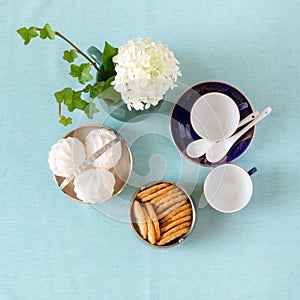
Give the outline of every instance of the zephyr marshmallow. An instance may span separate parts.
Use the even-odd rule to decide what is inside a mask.
[[[105,145],[117,137],[114,132],[105,128],[100,128],[102,129],[97,129],[90,131],[85,141],[86,149],[88,157]],[[121,157],[122,151],[121,142],[118,142],[98,158],[94,161],[93,165],[94,167],[103,168],[109,169],[113,167],[117,164]]]
[[[50,151],[48,160],[49,166],[51,170],[54,174],[58,176],[67,177],[74,173],[75,169],[81,165],[86,159],[85,150],[84,144],[78,139],[73,137],[67,137],[69,138],[59,140],[57,143],[52,146]]]
[[[105,201],[111,198],[114,192],[115,178],[113,174],[106,169],[94,168],[92,169],[88,169],[84,171],[75,178],[74,183],[74,190],[78,198],[82,200],[87,203],[100,203]]]

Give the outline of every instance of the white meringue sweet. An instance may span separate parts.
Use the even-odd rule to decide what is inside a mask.
[[[102,168],[91,168],[93,169],[88,169],[84,171],[80,174],[74,179],[74,190],[78,198],[82,200],[87,203],[101,203],[111,198],[114,192],[115,178],[111,172],[106,169]]]
[[[86,158],[84,145],[79,139],[72,137],[67,137],[69,138],[59,140],[57,143],[52,146],[50,151],[48,160],[49,166],[51,170],[54,174],[58,176],[67,177],[74,173],[75,169],[84,162]]]
[[[86,136],[85,144],[88,157],[105,145],[116,138],[116,136],[114,132],[105,128],[100,128],[102,129],[97,129],[90,131],[87,137]],[[100,168],[104,168],[109,169],[115,166],[120,159],[121,158],[122,150],[121,142],[118,142],[98,158],[94,161],[93,166]]]

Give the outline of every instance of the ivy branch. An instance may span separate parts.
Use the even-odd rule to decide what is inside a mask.
[[[70,50],[64,50],[63,59],[70,63],[70,71],[69,75],[77,79],[80,84],[85,85],[83,89],[76,91],[69,87],[67,87],[59,91],[54,94],[58,107],[59,122],[65,126],[72,124],[72,118],[61,115],[61,105],[64,104],[70,112],[74,111],[76,109],[84,111],[88,118],[93,118],[94,113],[99,111],[95,106],[95,104],[82,99],[82,93],[87,93],[91,99],[100,98],[106,98],[111,100],[112,106],[121,100],[120,94],[114,90],[111,84],[115,77],[116,73],[112,59],[117,53],[118,49],[111,46],[109,43],[105,42],[105,45],[103,53],[103,62],[101,66],[99,66],[94,62],[82,51],[73,43],[60,32],[52,30],[48,22],[43,28],[32,26],[28,28],[24,27],[18,29],[17,33],[21,36],[24,41],[24,45],[27,45],[34,38],[38,36],[42,39],[47,39],[54,40],[56,35],[57,36],[69,44],[73,48]],[[98,74],[98,81],[93,84],[86,84],[94,79],[90,72],[93,65]],[[78,57],[78,53],[89,62],[78,65],[72,63]]]

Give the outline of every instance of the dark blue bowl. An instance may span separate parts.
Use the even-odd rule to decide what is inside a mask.
[[[171,113],[170,125],[170,129],[173,140],[179,151],[188,159],[202,166],[209,167],[214,167],[226,163],[232,162],[239,158],[249,147],[253,139],[255,132],[255,126],[246,132],[232,147],[225,157],[218,162],[214,163],[209,162],[204,155],[198,158],[190,158],[186,152],[186,147],[192,142],[201,138],[197,134],[192,127],[190,119],[190,113],[193,106],[199,97],[211,92],[218,92],[227,95],[234,100],[237,105],[247,101],[248,107],[240,111],[240,119],[242,119],[254,111],[250,102],[246,96],[243,93],[233,86],[223,82],[213,81],[198,83],[185,91],[179,98],[175,104]],[[243,128],[242,126],[237,131]]]

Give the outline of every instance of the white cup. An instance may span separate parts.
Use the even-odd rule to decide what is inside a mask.
[[[213,141],[219,141],[229,137],[235,132],[238,127],[238,124],[240,120],[240,115],[238,107],[234,101],[228,96],[222,93],[212,92],[202,96],[196,101],[191,110],[190,118],[192,126],[196,133],[201,137],[208,140]]]
[[[226,165],[221,165],[212,170],[207,176],[204,182],[204,195],[208,203],[215,209],[221,212],[226,213],[230,213],[238,211],[245,207],[250,200],[252,196],[253,190],[253,184],[250,176],[255,173],[258,169],[254,168],[247,172],[239,166],[228,164],[224,164]]]

